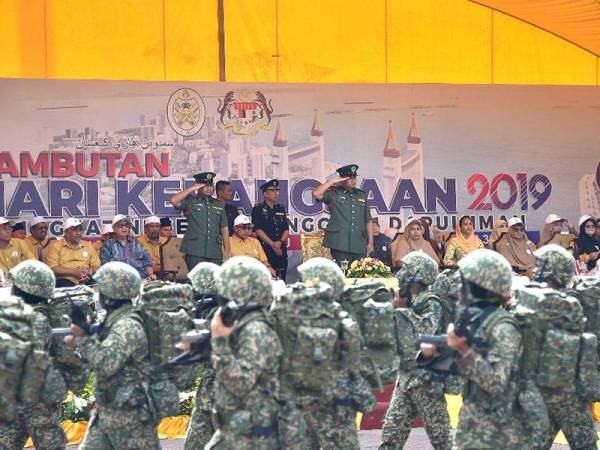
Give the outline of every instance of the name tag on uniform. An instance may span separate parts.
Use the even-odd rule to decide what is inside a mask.
[[[275,215],[285,216],[286,214],[283,212],[276,212]]]
[[[223,210],[223,208],[215,206],[212,207],[215,209],[221,211]]]

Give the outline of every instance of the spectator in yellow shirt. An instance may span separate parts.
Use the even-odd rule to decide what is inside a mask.
[[[273,277],[276,277],[276,272],[274,268],[270,266],[266,255],[258,239],[251,237],[253,226],[250,218],[244,215],[238,215],[234,221],[234,235],[229,237],[230,249],[231,256],[248,256],[257,259],[267,267]]]
[[[83,226],[82,221],[76,218],[68,218],[65,222],[63,227],[64,231],[64,238],[51,243],[46,256],[46,263],[54,272],[56,276],[56,287],[67,287],[91,282],[92,276],[101,265],[99,257],[96,251],[91,244],[82,240],[83,232]]]
[[[93,245],[94,248],[98,254],[99,255],[101,249],[105,242],[112,238],[114,235],[113,229],[111,224],[106,224],[102,226],[100,239],[94,242]]]
[[[161,224],[161,220],[155,216],[150,216],[144,220],[144,234],[139,237],[138,239],[150,256],[154,273],[158,275],[161,271],[160,254],[160,247],[166,242],[167,238],[160,236]]]
[[[34,254],[29,251],[23,240],[12,238],[12,226],[13,222],[3,217],[0,217],[0,269],[7,274],[14,266],[23,261],[29,259],[36,259]]]
[[[30,235],[23,240],[30,252],[36,256],[38,260],[43,261],[43,252],[54,238],[50,238],[47,236],[48,232],[48,223],[46,219],[40,216],[36,216],[29,222]]]

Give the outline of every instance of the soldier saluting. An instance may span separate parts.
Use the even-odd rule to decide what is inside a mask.
[[[352,164],[338,168],[336,171],[341,177],[332,179],[316,187],[313,192],[313,197],[318,201],[323,201],[327,206],[331,215],[325,234],[323,245],[331,249],[332,255],[338,264],[345,260],[350,264],[355,260],[361,259],[374,250],[370,211],[368,207],[367,194],[356,187],[358,165]]]
[[[188,227],[183,239],[181,251],[185,256],[185,261],[189,271],[200,262],[212,262],[218,264],[229,258],[229,239],[228,222],[223,202],[212,197],[214,193],[214,179],[216,174],[212,172],[204,172],[194,175],[196,184],[172,196],[171,201],[175,208],[182,211],[188,220]],[[193,192],[197,192],[197,196],[191,196]]]
[[[263,247],[269,263],[275,270],[280,279],[285,280],[287,272],[288,263],[287,252],[287,242],[289,234],[289,226],[284,205],[277,203],[280,191],[278,179],[273,179],[260,186],[264,198],[263,202],[254,206],[252,210],[252,220],[256,234]]]

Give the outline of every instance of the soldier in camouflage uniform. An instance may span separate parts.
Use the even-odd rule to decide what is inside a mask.
[[[274,305],[273,311],[279,325],[285,324],[288,317],[314,315],[326,308],[341,334],[339,362],[336,362],[337,369],[327,377],[338,377],[329,389],[324,388],[326,392],[319,392],[315,399],[315,393],[299,387],[289,380],[285,372],[282,376],[285,397],[292,397],[300,406],[308,426],[311,443],[304,448],[331,450],[336,449],[352,450],[359,449],[359,445],[355,422],[357,408],[354,399],[362,394],[355,392],[362,378],[358,372],[360,351],[360,331],[357,324],[341,307],[335,300],[340,299],[344,288],[344,276],[342,271],[333,261],[319,257],[308,260],[297,268],[303,283],[293,286],[290,299],[294,299],[294,292],[301,296],[300,291],[309,296],[296,306],[282,297],[280,304]],[[286,355],[284,360],[289,361],[294,355]],[[326,302],[325,307],[318,302]],[[308,311],[298,310],[299,307]],[[363,383],[369,391],[368,385]],[[372,396],[372,391],[367,394]]]
[[[202,449],[210,440],[216,430],[216,427],[212,419],[212,411],[214,407],[214,370],[210,363],[205,363],[200,382],[196,396],[195,404],[188,427],[184,450],[191,450]],[[196,295],[210,295],[216,293],[215,274],[219,270],[219,266],[213,263],[205,262],[201,262],[194,267],[188,274],[188,278],[191,280],[192,286]],[[210,311],[209,316],[213,315],[215,311]]]
[[[87,359],[96,375],[95,382],[96,407],[92,414],[85,437],[79,449],[92,450],[161,449],[155,429],[157,424],[148,399],[149,364],[148,353],[148,344],[141,317],[135,312],[132,300],[139,295],[142,280],[135,268],[120,262],[109,262],[101,267],[92,278],[99,284],[100,304],[107,312],[102,331],[97,335],[87,335],[87,323],[72,324],[72,331],[75,336],[73,340],[83,357]]]
[[[279,394],[279,374],[282,349],[278,336],[272,327],[267,307],[272,301],[272,286],[270,273],[258,260],[244,256],[232,257],[222,265],[216,277],[218,294],[241,305],[253,304],[260,307],[247,310],[233,326],[225,327],[219,309],[211,321],[211,362],[215,372],[214,397],[219,428],[209,443],[206,449],[269,450],[279,448],[277,424],[279,408],[277,401]]]
[[[385,416],[380,449],[387,450],[402,449],[409,435],[413,422],[418,415],[422,418],[432,446],[436,449],[451,449],[450,422],[444,392],[443,380],[434,380],[431,371],[415,367],[415,358],[418,348],[416,342],[417,334],[438,334],[442,333],[444,311],[441,301],[430,289],[438,274],[438,264],[429,256],[421,251],[408,253],[402,260],[403,266],[397,274],[400,288],[400,299],[397,303],[401,308],[396,311],[398,321],[397,336],[401,355],[400,368],[391,402]]]
[[[461,301],[464,306],[482,308],[482,319],[472,342],[456,334],[450,325],[448,332],[448,345],[461,355],[456,363],[459,372],[465,379],[464,402],[460,412],[457,432],[455,436],[455,445],[460,449],[486,448],[519,449],[529,448],[522,417],[517,405],[519,390],[519,363],[522,350],[520,333],[512,316],[501,307],[509,298],[512,280],[512,270],[507,260],[497,253],[486,249],[479,249],[469,254],[458,263],[462,281]]]
[[[67,391],[64,379],[56,367],[50,362],[46,375],[39,402],[35,403],[22,403],[17,406],[17,418],[9,428],[2,429],[0,433],[0,448],[10,450],[20,450],[24,445],[28,435],[32,437],[35,447],[41,450],[53,450],[64,449],[66,445],[66,437],[61,426],[62,414],[62,402],[66,396]],[[49,320],[48,300],[54,295],[55,278],[51,269],[43,263],[36,260],[29,260],[20,263],[10,271],[14,281],[13,288],[13,295],[20,297],[28,304],[33,307],[33,335],[34,349],[50,353],[52,331]]]
[[[597,437],[588,401],[578,395],[574,381],[571,386],[563,389],[555,389],[539,386],[544,399],[550,419],[550,428],[545,442],[535,448],[550,449],[559,429],[562,430],[571,448],[578,449],[596,449]],[[547,303],[546,309],[554,308],[559,310],[549,315],[555,317],[561,313],[568,313],[578,319],[579,328],[571,331],[580,333],[584,330],[583,309],[576,299],[566,295],[566,287],[573,278],[575,271],[575,261],[568,251],[556,244],[548,244],[535,251],[536,265],[534,271],[534,277],[535,281],[546,283],[549,289],[542,289],[545,299],[540,307]],[[568,311],[573,303],[577,305],[573,312]],[[577,356],[572,362],[577,365]]]

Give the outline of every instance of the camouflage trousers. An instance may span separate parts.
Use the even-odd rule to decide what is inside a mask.
[[[596,443],[597,437],[590,408],[588,401],[582,399],[574,393],[558,395],[549,393],[545,390],[542,391],[550,420],[550,428],[547,439],[543,446],[538,447],[544,449],[550,449],[559,430],[562,430],[568,442],[570,448],[580,450],[591,450],[597,448]]]
[[[505,423],[501,423],[495,422],[490,412],[485,410],[485,406],[473,400],[466,398],[460,411],[459,416],[459,421],[454,444],[456,449],[486,449],[521,450],[531,448],[528,441],[528,434],[522,424],[524,418],[519,415],[517,410]]]
[[[32,437],[36,449],[41,450],[61,450],[65,448],[67,442],[65,434],[61,426],[62,414],[62,409],[61,404],[49,405],[41,403],[32,405],[20,405],[18,408],[19,413],[17,419],[10,423],[0,423],[0,448],[3,450],[22,450],[26,441],[28,436]]]
[[[354,407],[336,404],[334,400],[326,402],[313,402],[301,408],[308,426],[312,444],[310,448],[316,449],[329,450],[335,449],[342,450],[356,450],[360,449],[356,427],[356,411]]]
[[[184,450],[201,450],[210,441],[216,430],[216,426],[213,422],[212,413],[214,406],[213,388],[214,384],[214,371],[208,366],[203,372],[199,387],[196,396],[195,405],[188,425],[186,441],[185,440]]]
[[[449,416],[447,411],[447,407],[442,384],[418,380],[417,384],[407,389],[405,381],[399,375],[390,404],[385,416],[382,434],[381,450],[399,450],[403,448],[408,438],[414,420],[419,416],[423,420],[425,429],[432,445],[436,450],[440,449],[447,450],[451,449],[451,437]]]
[[[156,424],[151,420],[144,423],[136,410],[130,410],[110,409],[103,406],[93,411],[83,443],[79,446],[80,450],[161,450],[156,430]]]

